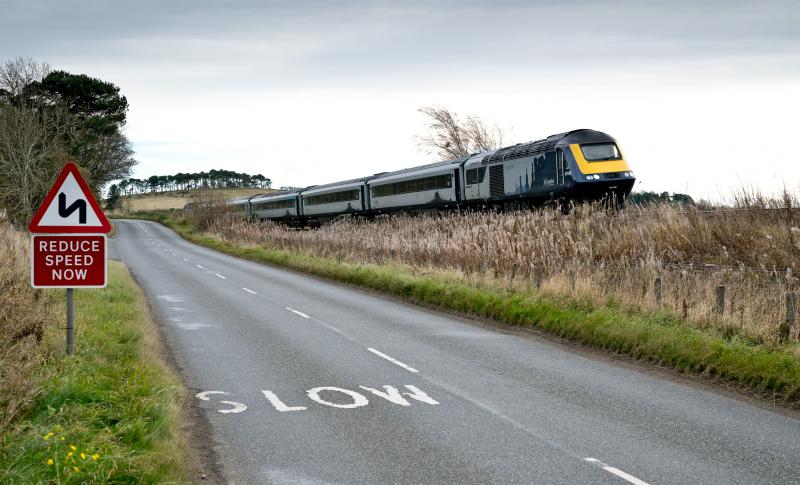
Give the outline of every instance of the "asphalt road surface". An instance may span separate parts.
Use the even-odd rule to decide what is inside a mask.
[[[800,419],[641,369],[574,351],[543,339],[508,333],[315,278],[238,259],[188,243],[160,224],[138,221],[117,221],[118,235],[110,243],[112,254],[125,262],[144,289],[190,392],[206,416],[210,443],[224,479],[231,483],[321,484],[326,483],[604,483],[665,484],[672,483],[800,483]]]

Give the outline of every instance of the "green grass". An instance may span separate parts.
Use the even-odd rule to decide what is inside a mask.
[[[75,354],[68,358],[64,355],[64,324],[53,324],[43,341],[52,356],[45,364],[51,376],[41,383],[42,391],[34,404],[3,436],[0,458],[0,482],[25,484],[48,483],[186,483],[185,450],[181,430],[182,387],[163,362],[156,327],[150,317],[142,294],[122,263],[109,261],[109,285],[104,289],[75,290]]]
[[[690,326],[673,315],[664,313],[650,314],[634,308],[536,292],[512,293],[502,289],[475,286],[453,275],[442,274],[416,275],[406,266],[355,265],[317,257],[261,247],[235,245],[195,230],[180,215],[157,212],[136,215],[163,223],[190,241],[228,254],[263,263],[285,267],[338,281],[395,295],[417,303],[492,319],[511,325],[533,328],[589,346],[648,361],[689,373],[704,375],[784,402],[796,407],[800,402],[800,359],[790,346],[761,345],[724,336],[717,331]]]

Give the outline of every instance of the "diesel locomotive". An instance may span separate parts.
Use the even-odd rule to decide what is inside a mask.
[[[255,220],[275,220],[300,225],[315,225],[346,214],[370,216],[395,212],[434,212],[468,208],[483,209],[504,209],[540,206],[547,204],[568,208],[573,202],[607,200],[617,203],[625,200],[635,182],[635,177],[614,139],[605,133],[587,129],[579,129],[538,140],[431,164],[323,185],[312,186],[302,190],[259,195],[231,202],[229,209],[238,216]]]

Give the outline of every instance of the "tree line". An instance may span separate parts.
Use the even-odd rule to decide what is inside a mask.
[[[253,175],[226,170],[211,170],[207,172],[187,173],[178,173],[174,175],[166,175],[162,176],[154,175],[144,179],[130,178],[122,180],[108,189],[110,193],[115,186],[120,195],[131,195],[172,191],[217,188],[254,188],[267,189],[271,187],[272,180],[260,174]]]
[[[116,85],[84,74],[75,74],[60,70],[52,70],[48,64],[20,57],[0,63],[0,179],[0,209],[11,222],[23,224],[30,220],[37,207],[41,204],[55,177],[66,161],[74,161],[97,196],[110,181],[127,177],[136,163],[130,142],[124,134],[128,103]]]

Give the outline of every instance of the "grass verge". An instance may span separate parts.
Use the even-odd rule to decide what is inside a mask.
[[[164,363],[156,327],[150,316],[142,293],[122,263],[110,261],[107,289],[75,290],[75,355],[69,358],[64,357],[64,325],[51,325],[46,332],[42,344],[51,357],[45,360],[41,374],[47,376],[40,384],[40,392],[31,407],[3,433],[0,460],[0,482],[25,484],[40,483],[187,483],[185,468],[185,446],[181,431],[182,387]]]
[[[665,313],[648,313],[620,305],[605,305],[590,300],[555,296],[537,292],[513,293],[500,289],[474,286],[456,277],[443,274],[417,275],[411,268],[401,265],[359,265],[263,247],[237,245],[194,229],[184,219],[160,212],[138,213],[139,218],[158,221],[174,230],[187,240],[228,254],[259,262],[288,268],[398,296],[413,302],[492,319],[512,325],[533,328],[589,346],[656,363],[688,373],[708,376],[795,407],[800,406],[800,359],[790,345],[759,344],[725,336],[713,329],[704,329],[688,326],[673,315]]]

